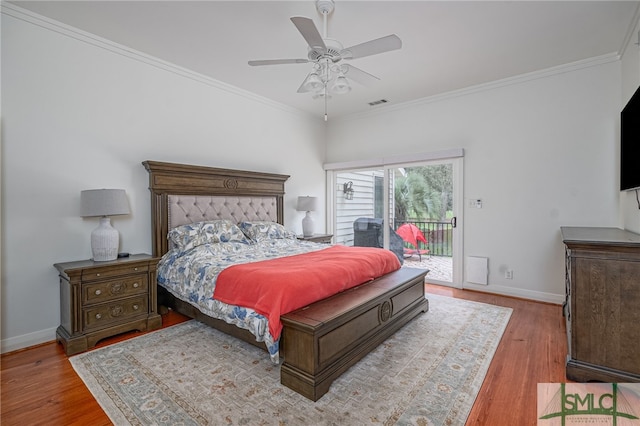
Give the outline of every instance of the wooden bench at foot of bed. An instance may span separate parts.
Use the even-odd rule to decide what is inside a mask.
[[[400,328],[419,314],[428,311],[428,301],[425,297],[424,279],[428,271],[422,269],[402,268],[376,280],[328,298],[282,316],[283,328],[280,353],[284,360],[281,370],[281,383],[315,402],[326,393],[334,380]]]

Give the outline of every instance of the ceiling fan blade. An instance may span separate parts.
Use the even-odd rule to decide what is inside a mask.
[[[345,59],[352,59],[364,57],[386,52],[399,49],[402,47],[402,41],[397,35],[393,34],[388,36],[383,37],[346,48],[340,52],[341,56]]]
[[[344,76],[366,86],[370,86],[380,80],[379,78],[360,69],[348,64],[344,64],[340,67],[344,75]]]
[[[276,65],[283,64],[294,64],[307,63],[310,61],[306,59],[274,59],[272,60],[253,60],[247,62],[251,66]]]
[[[305,39],[310,47],[313,49],[321,49],[325,52],[327,49],[323,39],[314,23],[312,19],[304,17],[290,17],[291,20]]]

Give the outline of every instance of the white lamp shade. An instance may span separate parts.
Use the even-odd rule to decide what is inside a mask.
[[[92,190],[85,190],[81,191],[81,217],[87,217],[125,215],[130,213],[129,205],[125,190],[117,189],[96,189]]]
[[[317,210],[317,197],[303,196],[299,196],[297,202],[297,211],[313,211]]]

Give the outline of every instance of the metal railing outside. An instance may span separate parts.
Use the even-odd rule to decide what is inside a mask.
[[[405,220],[394,220],[395,229],[406,223],[410,223],[416,226],[423,234],[427,241],[427,248],[432,256],[442,256],[451,257],[453,250],[453,227],[451,222],[413,219],[409,219]],[[422,242],[418,244],[422,247]]]

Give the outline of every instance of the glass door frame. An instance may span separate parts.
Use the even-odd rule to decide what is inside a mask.
[[[456,223],[453,234],[452,275],[452,282],[433,280],[431,282],[457,288],[463,288],[463,225],[464,201],[463,184],[464,154],[461,148],[458,155],[445,156],[438,158],[419,158],[423,157],[434,157],[433,153],[422,156],[416,154],[413,161],[403,157],[402,161],[393,161],[389,158],[382,165],[372,161],[368,162],[334,163],[325,165],[326,175],[326,207],[327,231],[334,233],[337,221],[336,196],[342,188],[338,188],[337,174],[342,173],[376,169],[384,170],[384,218],[390,219],[390,171],[403,167],[413,167],[443,164],[452,164],[453,172],[453,213]],[[388,249],[389,233],[389,227],[385,225],[383,237],[385,248]]]

